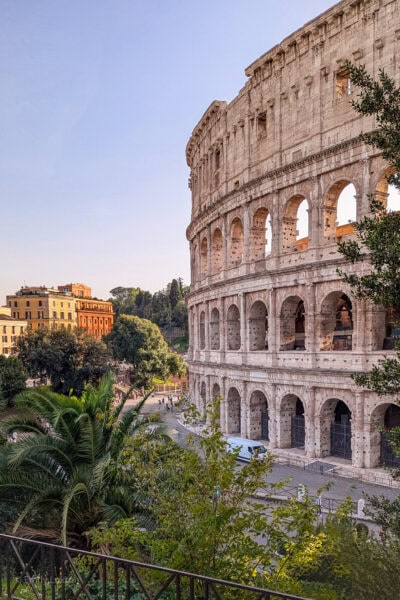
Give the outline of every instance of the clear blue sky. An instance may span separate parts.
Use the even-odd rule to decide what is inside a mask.
[[[189,281],[189,255],[185,232],[190,216],[190,195],[187,185],[189,173],[185,160],[185,146],[195,124],[213,99],[231,100],[245,83],[244,68],[279,41],[333,4],[332,0],[135,0],[2,0],[0,6],[0,157],[1,255],[0,302],[22,285],[57,284],[81,281],[91,286],[95,295],[105,298],[115,285],[138,286],[155,292],[177,275]]]

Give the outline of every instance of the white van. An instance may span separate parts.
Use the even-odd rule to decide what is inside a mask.
[[[267,454],[267,450],[261,443],[257,441],[244,438],[236,437],[231,437],[226,439],[227,445],[227,451],[232,452],[239,449],[238,459],[242,460],[249,461],[253,458],[257,458],[259,460],[263,460]]]

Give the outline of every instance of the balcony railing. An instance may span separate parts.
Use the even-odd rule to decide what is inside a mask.
[[[67,547],[0,534],[0,598],[17,600],[29,598],[40,600],[146,600],[225,600],[229,599],[252,600],[307,600],[298,596],[240,584],[180,571]]]

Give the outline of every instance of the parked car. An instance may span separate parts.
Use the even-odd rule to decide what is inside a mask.
[[[233,452],[238,449],[239,449],[238,457],[240,460],[249,461],[253,458],[260,460],[264,460],[267,454],[267,450],[261,443],[257,441],[244,438],[236,437],[227,438],[227,448],[228,452]]]

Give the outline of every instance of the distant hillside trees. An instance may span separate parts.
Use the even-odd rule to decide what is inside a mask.
[[[190,288],[184,285],[182,279],[173,279],[167,286],[166,289],[158,291],[152,294],[137,287],[116,287],[110,291],[112,304],[117,317],[122,314],[135,316],[148,319],[162,328],[180,327],[186,333],[188,329],[187,320],[187,310],[184,298]]]

